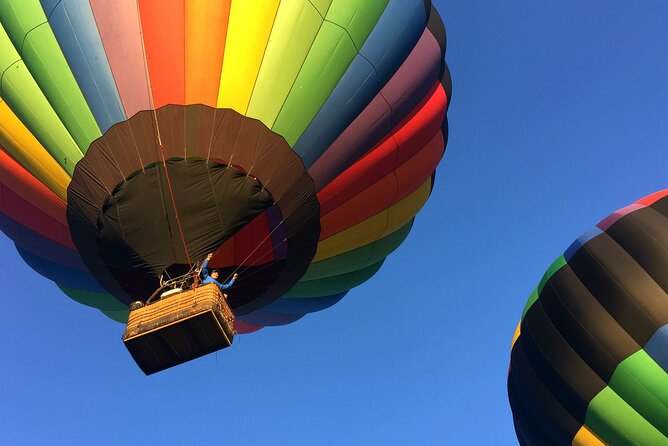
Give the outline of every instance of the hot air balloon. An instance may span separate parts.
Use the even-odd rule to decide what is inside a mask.
[[[514,337],[508,383],[508,392],[518,438],[521,445],[668,445],[668,189],[648,196],[610,215],[577,239],[550,267],[529,299]]]
[[[427,0],[114,0],[5,0],[0,3],[0,160],[0,225],[26,263],[76,301],[98,309],[114,320],[126,323],[131,302],[144,301],[159,287],[162,274],[178,275],[213,251],[212,265],[224,275],[240,274],[227,300],[235,315],[237,333],[250,333],[263,327],[287,324],[337,303],[349,290],[374,276],[387,256],[406,239],[415,216],[430,195],[436,167],[445,150],[451,81],[444,59],[446,39],[442,20]]]

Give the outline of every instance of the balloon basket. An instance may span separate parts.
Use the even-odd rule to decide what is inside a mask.
[[[152,374],[230,346],[234,336],[234,315],[228,305],[224,296],[216,284],[207,284],[188,291],[173,294],[146,305],[138,305],[132,308],[123,338],[124,343],[136,363],[146,375]]]

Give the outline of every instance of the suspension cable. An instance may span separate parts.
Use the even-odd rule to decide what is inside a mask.
[[[168,188],[173,207],[175,213],[175,217],[180,234],[182,242],[188,263],[189,267],[192,268],[192,264],[183,231],[174,195],[164,153],[164,146],[160,143],[160,151],[167,181],[168,185]]]

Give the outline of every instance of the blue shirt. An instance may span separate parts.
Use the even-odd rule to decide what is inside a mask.
[[[201,276],[203,277],[202,284],[214,283],[223,291],[228,289],[234,284],[235,280],[233,277],[227,284],[222,284],[218,281],[210,276],[207,268],[209,260],[205,260],[203,264],[202,263]]]

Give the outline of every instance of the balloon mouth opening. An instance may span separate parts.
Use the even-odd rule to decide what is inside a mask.
[[[230,304],[249,299],[267,290],[281,271],[282,260],[285,256],[284,243],[279,239],[285,232],[280,211],[275,205],[270,194],[257,179],[236,168],[210,160],[186,160],[175,158],[162,163],[155,163],[129,176],[129,179],[119,184],[105,201],[97,221],[96,243],[101,257],[123,289],[135,299],[143,299],[159,286],[160,277],[174,277],[187,273],[195,263],[204,259],[203,251],[217,251],[212,266],[219,270],[219,280],[238,272],[257,277],[259,271],[271,270],[272,274],[264,274],[252,288],[249,280],[239,282],[231,294]]]

